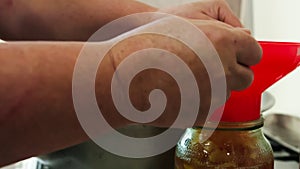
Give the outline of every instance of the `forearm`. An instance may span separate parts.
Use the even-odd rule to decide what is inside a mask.
[[[36,39],[43,40],[86,40],[96,31],[105,24],[120,17],[134,13],[154,11],[156,10],[155,8],[139,2],[131,0],[91,0],[87,1],[77,0],[68,1],[60,0],[51,0],[39,1],[31,0],[27,1],[21,0],[5,0],[0,3],[0,35],[3,39],[26,40]]]
[[[29,157],[46,153],[67,147],[82,142],[88,138],[82,129],[78,121],[73,107],[72,96],[72,78],[74,66],[78,55],[82,47],[81,43],[9,43],[5,44],[0,44],[0,87],[0,144],[2,145],[0,151],[0,166],[9,163]],[[115,118],[111,126],[118,127],[125,125],[121,121]]]
[[[0,166],[22,159],[58,150],[73,145],[80,143],[88,139],[88,137],[81,127],[76,115],[73,104],[72,95],[72,80],[75,63],[78,56],[83,45],[82,43],[14,43],[0,44],[0,111],[0,145],[2,145],[0,152]],[[181,56],[189,60],[194,57],[187,57],[186,55],[193,56],[183,45],[175,41],[171,44],[168,38],[155,35],[143,35],[131,38],[117,45],[107,54],[102,62],[96,78],[96,94],[98,103],[103,115],[112,127],[117,128],[133,123],[123,117],[115,109],[111,97],[110,88],[112,76],[116,68],[130,53],[147,48],[156,47],[173,51],[178,48]],[[162,89],[166,93],[168,101],[165,114],[163,116],[151,123],[151,125],[162,126],[169,126],[175,118],[178,107],[173,105],[180,105],[178,94],[179,90],[174,80],[160,71],[155,71],[151,70],[137,76],[137,77],[132,83],[130,93],[131,100],[134,106],[143,111],[149,108],[148,96],[151,91],[156,88]],[[101,50],[101,43],[95,44],[95,52]],[[99,134],[107,132],[103,127],[103,131],[99,131]],[[186,51],[183,55],[182,51]]]
[[[88,139],[81,127],[79,123],[73,106],[72,93],[72,80],[75,63],[83,45],[81,42],[75,43],[66,42],[64,43],[45,43],[36,42],[30,43],[14,43],[0,44],[0,124],[0,145],[3,145],[0,150],[0,166],[18,160],[28,157],[46,153],[79,143]],[[124,37],[120,36],[111,41],[98,43],[94,43],[87,54],[99,54],[104,46],[117,40],[122,40],[117,44],[106,54],[99,67],[95,81],[95,92],[99,106],[103,115],[111,126],[115,128],[121,127],[129,124],[134,123],[124,118],[116,109],[111,96],[111,84],[112,77],[120,63],[124,61],[130,54],[150,48],[156,48],[168,51],[180,57],[191,69],[196,78],[201,96],[201,105],[199,118],[198,122],[202,122],[205,118],[210,99],[209,80],[206,71],[199,59],[189,47],[177,40],[166,36],[154,34],[143,34],[141,35],[131,36],[126,39],[119,39]],[[163,127],[170,126],[177,117],[176,114],[180,107],[180,91],[176,82],[172,77],[165,72],[157,70],[150,69],[137,74],[130,84],[130,90],[121,92],[129,92],[130,100],[136,109],[143,111],[147,110],[151,106],[148,100],[150,92],[154,89],[160,89],[165,92],[167,99],[167,104],[163,115],[148,124]],[[134,64],[145,60],[138,60],[130,63],[129,68],[134,68]],[[129,80],[125,72],[125,77],[119,76],[123,81]],[[156,22],[156,24],[162,23],[162,27],[170,22]],[[84,78],[86,70],[81,70],[81,76]],[[99,133],[100,134],[107,132],[104,127]],[[161,64],[159,60],[155,59],[154,63]],[[183,79],[184,82],[190,83],[189,79]],[[86,68],[92,65],[86,64]],[[149,27],[157,25],[150,24]],[[164,60],[166,62],[172,62]]]
[[[74,108],[72,96],[72,80],[76,61],[84,44],[80,42],[73,43],[69,42],[9,42],[7,43],[0,43],[0,136],[0,145],[2,145],[0,151],[0,166],[2,166],[22,159],[47,153],[80,143],[88,139],[77,118]],[[105,107],[102,114],[113,128],[119,128],[131,123],[117,112],[109,100],[111,96],[107,89],[111,84],[111,79],[116,67],[120,62],[119,58],[125,59],[131,53],[137,50],[135,43],[139,43],[138,49],[142,49],[146,47],[150,47],[154,45],[149,41],[144,44],[139,42],[151,38],[151,36],[141,36],[122,43],[113,49],[105,56],[96,79],[96,94],[99,107]],[[147,97],[144,92],[152,88],[155,83],[156,78],[143,77],[143,83],[134,83],[133,90],[132,100],[135,106],[143,108],[147,106]],[[93,49],[89,50],[90,54],[101,51],[107,42],[94,43]],[[105,128],[98,134],[107,132]],[[171,88],[164,83],[164,88]],[[125,53],[121,51],[125,49]],[[91,65],[84,65],[88,67]]]

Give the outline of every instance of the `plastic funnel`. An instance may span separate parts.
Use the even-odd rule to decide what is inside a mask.
[[[300,64],[300,43],[278,42],[260,42],[263,50],[263,54],[261,62],[255,66],[251,67],[254,73],[254,80],[251,86],[245,90],[237,92],[232,92],[230,97],[224,106],[224,111],[220,121],[227,122],[242,122],[256,120],[260,118],[260,114],[261,96],[262,92],[264,91],[273,84],[292,71]],[[221,112],[216,111],[212,119],[215,119],[216,115],[220,115]]]

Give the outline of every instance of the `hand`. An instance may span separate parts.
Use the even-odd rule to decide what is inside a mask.
[[[214,46],[222,63],[226,78],[228,95],[233,90],[240,90],[244,89],[250,85],[253,79],[253,73],[249,67],[259,62],[261,55],[261,49],[257,41],[253,38],[241,28],[236,28],[224,23],[214,20],[188,20],[193,24],[203,31]],[[153,34],[143,34],[138,36],[133,36],[122,41],[111,49],[111,56],[113,61],[114,65],[113,67],[117,67],[129,54],[148,48],[158,48],[166,50],[181,58],[188,66],[195,75],[201,99],[199,114],[196,124],[201,124],[205,120],[212,100],[211,96],[209,77],[203,65],[193,51],[184,44],[177,40],[172,38]],[[166,95],[168,102],[164,114],[150,124],[165,127],[170,125],[177,116],[178,107],[181,103],[180,98],[180,92],[173,78],[157,70],[147,70],[142,73],[137,75],[131,83],[131,87],[130,96],[132,104],[139,110],[144,111],[150,108],[151,106],[148,100],[149,94],[153,89],[162,89]],[[173,23],[173,20],[167,18],[156,22],[155,24],[146,25],[142,30],[143,31],[154,29],[167,29],[171,25],[175,25],[177,18]],[[98,85],[102,92],[101,98],[108,101],[104,103],[107,105],[109,98],[104,98],[109,95],[110,89],[103,87],[103,84],[109,80],[100,81]],[[183,30],[182,34],[188,34],[184,28],[180,29],[180,25],[177,22],[176,29]],[[218,105],[224,104],[224,100],[214,100],[212,101]],[[216,77],[222,76],[222,72],[215,72]],[[190,83],[189,79],[184,82]],[[128,67],[135,67],[134,62],[133,65]],[[99,104],[103,108],[106,106]],[[102,65],[110,65],[109,63],[105,64]]]
[[[227,24],[214,20],[189,20],[196,26],[205,33],[205,34],[210,40],[218,53],[224,69],[227,86],[227,97],[229,98],[231,91],[236,91],[245,89],[250,86],[253,80],[254,76],[252,71],[249,67],[258,63],[261,59],[262,54],[262,50],[260,46],[256,40],[243,28],[233,27]],[[198,118],[196,122],[197,126],[203,124],[205,119],[207,118],[207,114],[212,102],[216,108],[224,103],[222,99],[216,98],[211,98],[211,94],[206,91],[210,89],[208,85],[208,88],[203,88],[199,87],[201,98],[200,108]],[[198,73],[202,69],[198,66]],[[201,81],[201,85],[207,83],[205,82]]]
[[[201,30],[205,33],[208,38],[210,39],[218,53],[223,65],[226,76],[229,91],[234,90],[242,90],[248,87],[252,83],[253,79],[253,73],[249,67],[256,64],[260,61],[262,53],[262,49],[256,40],[243,28],[236,28],[221,22],[209,20],[189,20],[194,24]]]
[[[177,6],[168,8],[163,8],[158,10],[158,12],[162,12],[176,15],[192,19],[213,20],[218,20],[220,21],[228,24],[235,27],[243,27],[241,23],[238,18],[234,14],[225,0],[202,0],[198,2],[189,3],[182,5]]]

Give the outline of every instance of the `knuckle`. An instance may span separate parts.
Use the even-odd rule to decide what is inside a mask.
[[[257,53],[255,57],[255,64],[259,63],[261,61],[263,53],[262,47],[258,44],[258,41],[257,43]]]
[[[247,68],[246,71],[243,67],[243,69],[238,69],[237,66],[236,67],[232,67],[230,70],[230,74],[229,72],[227,76],[228,77],[227,82],[228,80],[229,88],[232,90],[237,90],[237,91],[246,89],[247,88],[251,85],[254,79],[254,75],[252,71],[252,70]]]
[[[239,81],[239,86],[237,90],[242,90],[248,88],[250,86],[251,86],[252,83],[254,79],[254,75],[253,75],[252,71],[250,71],[246,73],[241,75]]]
[[[254,77],[253,73],[249,73],[249,74],[245,76],[245,80],[243,81],[245,81],[244,88],[249,88],[247,87],[251,86],[252,83],[254,79]]]
[[[260,62],[262,58],[262,49],[261,47],[255,39],[254,41],[253,39],[252,44],[253,47],[248,49],[249,53],[251,53],[252,54],[250,58],[249,58],[250,60],[249,66],[250,64],[250,66],[258,64]]]
[[[229,26],[221,22],[217,21],[206,21],[207,27],[207,31],[206,29],[205,33],[209,39],[213,42],[217,44],[223,45],[225,44],[227,45],[231,43],[229,43],[235,36],[233,32],[232,33],[232,28]]]
[[[239,53],[244,55],[244,56],[240,58],[243,58],[243,63],[249,66],[255,65],[256,64],[260,62],[262,58],[262,49],[259,43],[250,35],[242,31],[238,30],[234,30],[234,35],[233,40],[232,42],[234,46],[238,49]]]
[[[222,45],[227,45],[230,43],[228,43],[231,39],[229,35],[228,37],[228,32],[223,30],[218,30],[220,31],[215,31],[212,35],[215,42],[216,43]]]
[[[236,79],[234,75],[235,69],[233,67],[229,66],[227,71],[226,72],[226,79],[228,87],[230,90],[234,90],[235,88],[235,79]]]

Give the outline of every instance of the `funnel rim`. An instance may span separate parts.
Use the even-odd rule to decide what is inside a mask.
[[[267,44],[278,45],[283,46],[281,45],[294,46],[300,46],[300,42],[295,42],[281,41],[259,41],[260,44]]]

